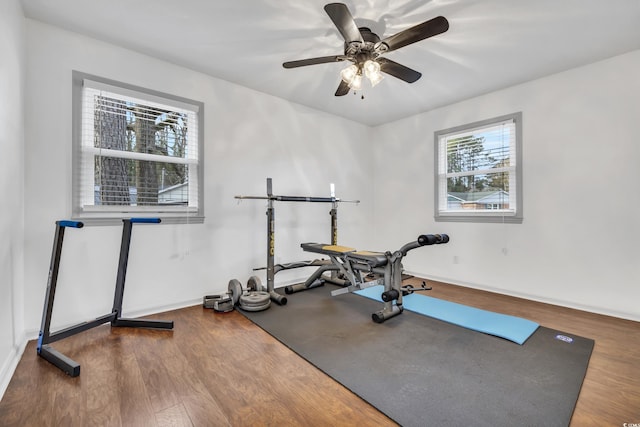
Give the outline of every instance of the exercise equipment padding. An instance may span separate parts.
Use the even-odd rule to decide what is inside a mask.
[[[289,294],[322,286],[324,273],[328,271],[339,271],[349,282],[348,286],[330,292],[333,296],[356,291],[378,285],[383,285],[383,291],[381,297],[384,308],[372,314],[372,320],[377,323],[381,323],[390,318],[399,315],[403,310],[402,298],[415,290],[402,287],[402,260],[409,251],[420,247],[448,243],[450,239],[447,234],[424,234],[393,252],[358,251],[354,248],[334,244],[330,245],[318,243],[306,243],[300,244],[303,250],[330,256],[331,264],[321,266],[303,283],[285,287],[285,292]],[[377,280],[366,281],[364,276],[373,273],[379,277]],[[423,286],[422,290],[428,290],[427,286]]]

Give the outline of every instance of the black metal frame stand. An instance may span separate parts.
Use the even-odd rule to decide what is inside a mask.
[[[113,308],[111,313],[99,317],[93,320],[84,322],[53,333],[50,330],[50,326],[64,235],[65,227],[82,228],[84,224],[78,221],[56,221],[56,229],[42,319],[37,348],[37,354],[73,377],[80,375],[80,365],[76,362],[53,348],[49,344],[103,324],[110,321],[112,327],[137,327],[163,329],[173,329],[173,321],[137,319],[129,319],[121,317],[125,281],[129,252],[132,229],[133,223],[161,223],[160,218],[132,218],[123,220],[123,229]]]

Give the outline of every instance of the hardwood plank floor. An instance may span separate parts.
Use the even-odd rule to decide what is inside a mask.
[[[158,319],[175,320],[174,331],[114,328],[104,325],[55,343],[54,347],[81,364],[81,375],[73,379],[36,355],[36,341],[29,342],[0,405],[0,426],[248,426],[252,425],[303,426],[391,426],[395,423],[274,339],[237,312],[220,315],[197,306],[151,316]],[[547,327],[594,339],[595,347],[570,426],[622,426],[626,423],[640,423],[640,323],[559,307],[432,281],[433,289],[428,295],[485,309],[527,318]],[[422,280],[415,278],[408,281],[418,285]]]

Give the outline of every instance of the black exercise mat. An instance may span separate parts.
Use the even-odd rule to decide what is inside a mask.
[[[304,358],[403,426],[568,426],[573,412],[594,345],[593,340],[541,327],[522,345],[406,311],[382,324],[375,324],[370,315],[381,308],[381,303],[360,296],[349,294],[332,297],[328,294],[333,287],[326,286],[288,296],[289,303],[284,306],[272,305],[267,311],[241,313]]]

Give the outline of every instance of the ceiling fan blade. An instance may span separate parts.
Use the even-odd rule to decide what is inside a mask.
[[[380,70],[390,75],[409,83],[412,83],[416,81],[421,77],[421,73],[411,69],[405,66],[393,61],[383,57],[380,57],[375,60],[380,64]]]
[[[330,56],[311,58],[307,59],[284,62],[283,65],[284,68],[294,68],[304,66],[335,62],[345,61],[346,57],[342,55],[336,55],[334,56]]]
[[[449,26],[447,19],[441,16],[437,17],[407,29],[389,37],[388,37],[381,41],[388,46],[387,51],[395,50],[405,46],[425,39],[445,32],[448,30]]]
[[[324,8],[326,12],[329,16],[347,43],[352,42],[356,42],[364,43],[362,36],[349,10],[345,4],[341,3],[328,3]]]
[[[343,96],[349,93],[350,89],[347,83],[343,80],[341,80],[339,85],[335,93],[335,96]]]

